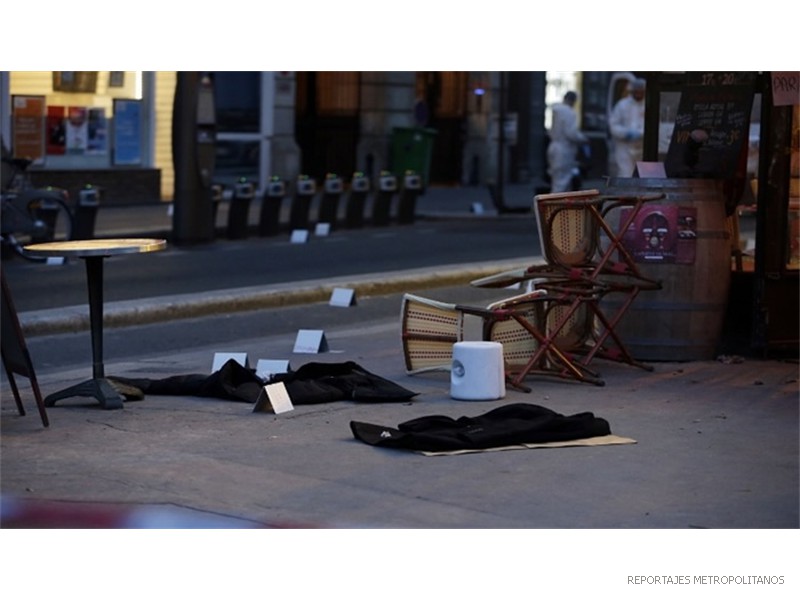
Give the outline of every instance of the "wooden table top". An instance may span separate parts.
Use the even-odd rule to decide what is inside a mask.
[[[152,252],[166,249],[166,240],[146,238],[112,238],[110,239],[98,239],[59,241],[34,244],[25,246],[25,250],[34,256],[75,256],[80,257],[103,256]]]

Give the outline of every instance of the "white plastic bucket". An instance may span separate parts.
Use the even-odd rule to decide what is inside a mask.
[[[497,342],[479,341],[464,341],[453,344],[453,355],[451,373],[451,387],[450,392],[451,398],[458,400],[469,400],[473,401],[496,400],[505,397],[505,380],[502,344]]]

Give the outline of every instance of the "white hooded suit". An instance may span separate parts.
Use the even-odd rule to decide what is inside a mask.
[[[585,143],[589,140],[578,128],[577,115],[572,107],[564,103],[557,103],[552,108],[552,124],[550,132],[550,143],[547,150],[548,170],[551,180],[551,193],[559,193],[571,190],[573,170],[577,165],[576,156],[579,144]]]
[[[618,177],[632,177],[637,162],[642,160],[645,108],[645,100],[637,101],[631,96],[627,96],[619,101],[613,108],[609,123],[610,132],[614,142],[613,155]]]

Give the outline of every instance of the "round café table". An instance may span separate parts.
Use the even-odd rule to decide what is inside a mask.
[[[79,258],[85,260],[88,289],[89,310],[93,363],[92,379],[86,381],[52,394],[45,398],[45,406],[53,406],[60,399],[77,396],[87,396],[95,398],[105,410],[123,408],[124,397],[105,376],[103,358],[103,262],[105,258],[112,256],[160,251],[166,247],[166,241],[162,239],[136,238],[116,239],[99,239],[58,241],[28,245],[24,249],[33,256],[46,258],[50,257]]]

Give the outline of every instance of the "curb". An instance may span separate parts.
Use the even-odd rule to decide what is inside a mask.
[[[465,267],[450,266],[390,272],[385,274],[352,275],[328,280],[324,284],[317,281],[304,281],[260,287],[241,288],[205,294],[186,294],[110,303],[104,305],[104,327],[108,328],[150,324],[169,321],[314,303],[328,301],[335,288],[353,289],[358,296],[378,296],[417,290],[468,284],[473,280],[500,272],[530,265],[534,257],[471,264]],[[88,305],[61,308],[19,313],[19,319],[24,335],[32,337],[90,330]]]

